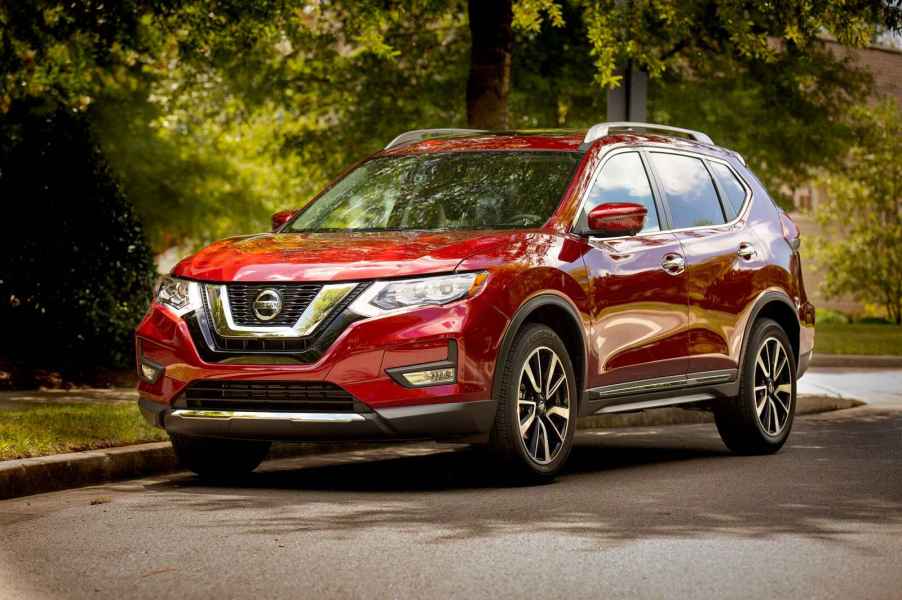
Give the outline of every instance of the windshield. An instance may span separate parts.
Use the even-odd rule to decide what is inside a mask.
[[[301,232],[461,229],[527,228],[541,226],[556,208],[571,178],[580,156],[577,152],[508,152],[463,152],[381,157],[367,161],[349,173],[306,208],[284,231]]]

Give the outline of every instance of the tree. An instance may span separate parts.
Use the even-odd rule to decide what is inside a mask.
[[[173,2],[142,1],[70,5],[51,0],[33,2],[0,5],[0,60],[6,76],[0,79],[0,114],[23,102],[50,108],[63,106],[83,116],[95,130],[110,165],[144,223],[155,250],[263,229],[272,210],[300,206],[343,166],[374,151],[411,123],[439,126],[463,123],[467,42],[464,1],[383,3],[379,1],[342,3],[201,0]]]
[[[830,297],[849,293],[863,303],[883,305],[889,318],[898,325],[902,323],[902,159],[902,112],[891,99],[878,105],[856,107],[851,115],[856,124],[857,141],[839,166],[822,176],[821,181],[827,191],[826,198],[818,205],[815,217],[823,229],[823,235],[818,238],[815,257],[825,274],[823,290]]]
[[[108,168],[82,116],[60,109],[48,112],[18,104],[13,111],[0,116],[0,129],[5,133],[0,143],[0,195],[4,200],[5,213],[17,216],[15,222],[7,222],[0,240],[0,355],[15,363],[64,369],[70,375],[105,367],[133,365],[134,349],[132,331],[149,304],[156,271],[142,228]]]
[[[513,36],[512,26],[513,10],[511,0],[468,0],[469,28],[471,35],[470,70],[467,85],[467,118],[469,126],[482,129],[508,129],[508,97],[510,90],[510,77]]]
[[[880,0],[830,3],[796,0],[778,3],[725,0],[609,0],[362,0],[354,3],[293,0],[134,0],[102,3],[38,0],[0,5],[0,112],[25,99],[77,111],[94,127],[109,164],[144,223],[154,250],[265,228],[268,212],[301,204],[341,168],[377,149],[401,130],[419,127],[584,127],[602,119],[605,87],[618,84],[616,67],[628,59],[653,74],[650,112],[654,120],[702,129],[745,155],[773,192],[799,182],[843,153],[851,134],[842,117],[846,108],[866,95],[869,82],[849,64],[825,51],[818,37],[828,31],[846,44],[865,44],[877,23],[897,28],[900,10]]]

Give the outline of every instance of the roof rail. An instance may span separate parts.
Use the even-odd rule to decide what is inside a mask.
[[[421,141],[428,139],[458,135],[485,133],[488,130],[472,129],[440,128],[434,129],[424,129],[407,131],[394,138],[384,149],[388,149]]]
[[[591,127],[586,134],[583,143],[588,144],[609,134],[614,130],[620,130],[631,131],[635,130],[648,131],[658,131],[670,133],[681,133],[686,135],[692,140],[713,145],[713,142],[709,136],[701,132],[687,129],[663,125],[637,122],[610,122],[608,123],[599,123]]]

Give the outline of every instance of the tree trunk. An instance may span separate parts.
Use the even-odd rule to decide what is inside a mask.
[[[507,106],[510,84],[511,59],[513,42],[512,29],[512,0],[468,0],[469,20],[472,41],[470,69],[467,87],[467,119],[470,127],[484,129],[508,129],[508,110]]]

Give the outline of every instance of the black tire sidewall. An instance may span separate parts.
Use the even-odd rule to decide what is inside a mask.
[[[532,474],[549,477],[556,475],[561,469],[568,458],[573,445],[578,407],[578,393],[575,374],[570,356],[560,337],[550,328],[544,325],[530,324],[518,334],[506,359],[510,361],[511,368],[505,370],[503,376],[509,378],[501,387],[505,394],[499,401],[503,404],[502,409],[507,411],[506,425],[510,428],[509,435],[513,441],[512,446],[522,467]],[[520,435],[518,398],[519,394],[519,378],[522,367],[528,356],[537,348],[543,346],[552,349],[558,356],[567,376],[571,415],[564,438],[564,446],[552,462],[543,465],[534,461],[527,451]]]
[[[779,447],[784,444],[790,433],[793,425],[797,402],[796,381],[797,371],[796,358],[788,336],[780,325],[769,319],[764,319],[757,324],[745,356],[739,401],[743,404],[743,409],[747,411],[763,443],[772,446]],[[774,436],[768,433],[763,427],[757,415],[755,392],[755,373],[757,356],[764,341],[772,337],[778,339],[789,357],[788,366],[790,370],[792,390],[791,403],[787,424],[778,435]]]

